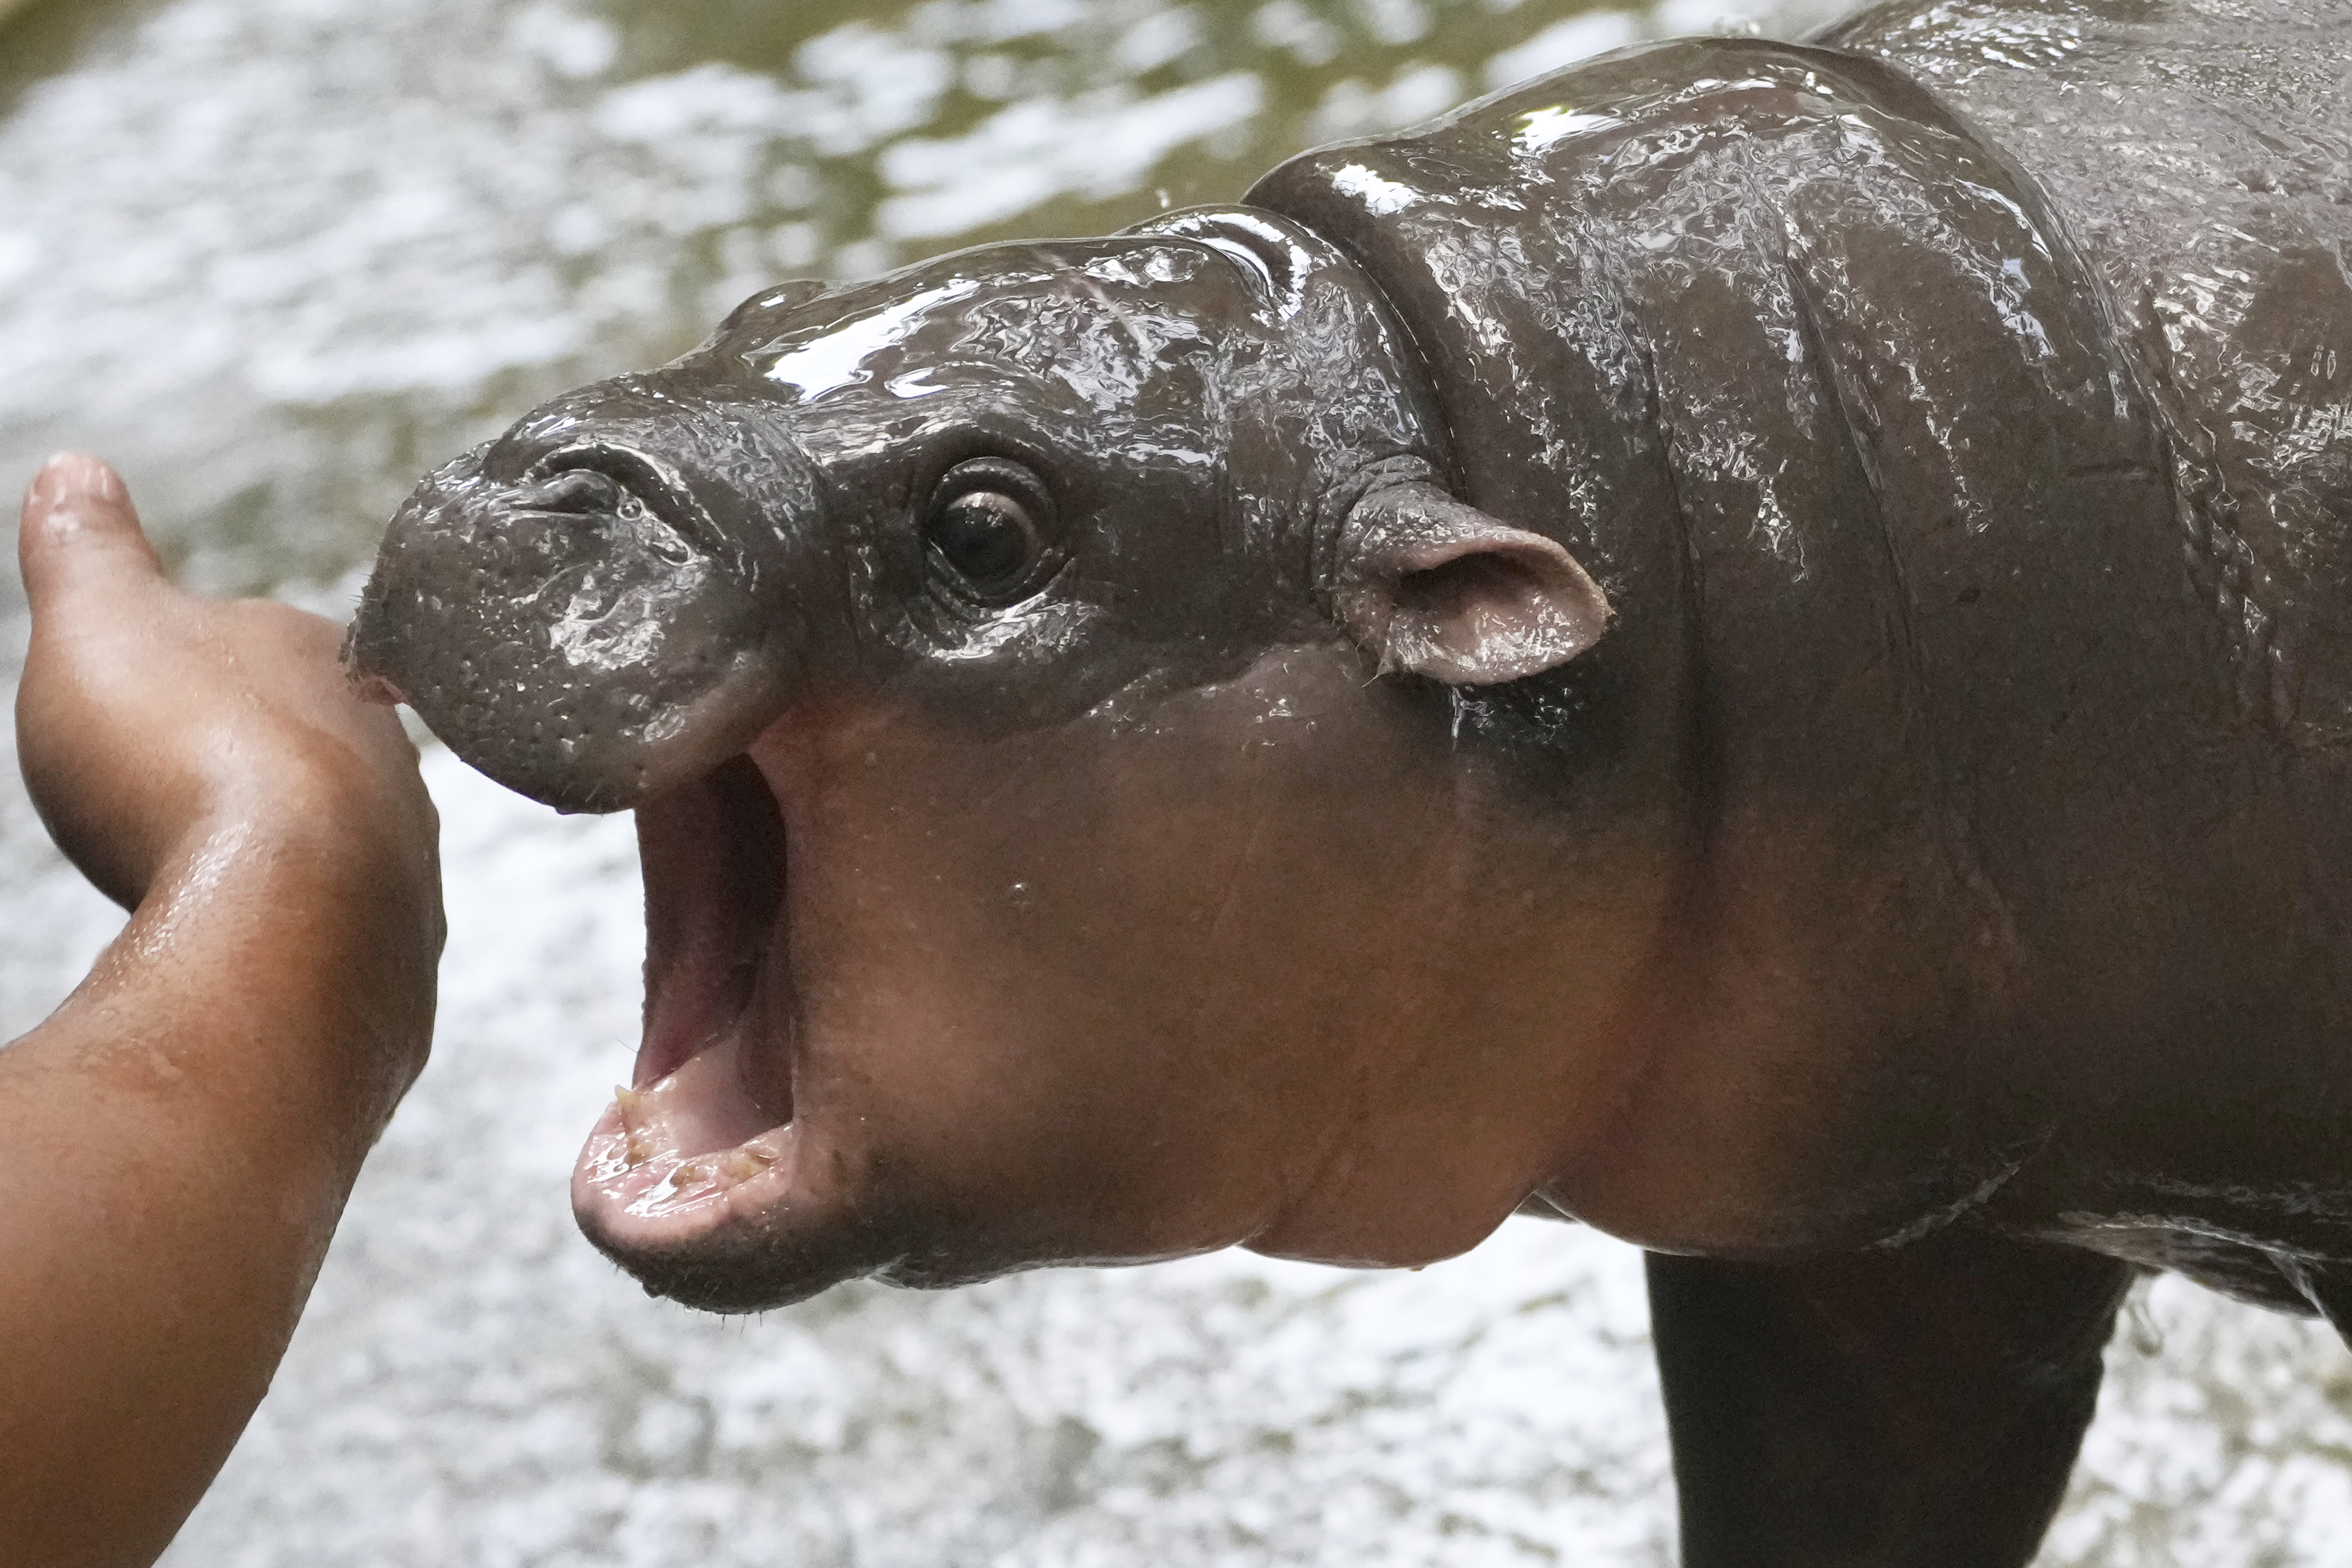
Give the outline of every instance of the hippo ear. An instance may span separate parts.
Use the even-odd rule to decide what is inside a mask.
[[[1401,668],[1453,685],[1484,685],[1513,680],[1557,667],[1588,650],[1601,637],[1612,611],[1601,589],[1565,549],[1544,536],[1508,526],[1424,481],[1382,487],[1357,504],[1345,521],[1332,603],[1337,618],[1357,641],[1378,657],[1381,671]]]

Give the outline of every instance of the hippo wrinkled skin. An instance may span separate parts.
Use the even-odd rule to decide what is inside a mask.
[[[1048,1262],[1148,1260],[1226,1246],[1362,1265],[1415,1265],[1471,1247],[1515,1208],[1576,1218],[1645,1247],[1690,1564],[2024,1564],[2055,1506],[2098,1387],[2101,1348],[2134,1271],[2168,1268],[2242,1298],[2345,1323],[2352,1307],[2352,7],[2338,0],[1903,3],[1800,44],[1697,39],[1619,51],[1400,134],[1304,153],[1230,206],[1171,214],[1108,237],[983,247],[856,285],[785,284],[748,301],[683,360],[562,396],[428,479],[394,521],[351,639],[354,672],[494,778],[567,811],[636,810],[649,913],[646,1027],[635,1081],[593,1131],[573,1189],[588,1236],[656,1291],[722,1311],[786,1303],[853,1276],[938,1286]]]

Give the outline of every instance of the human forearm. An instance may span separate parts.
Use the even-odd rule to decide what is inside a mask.
[[[0,1054],[0,1100],[8,1131],[0,1147],[0,1562],[65,1565],[148,1562],[161,1550],[221,1463],[265,1389],[302,1306],[361,1160],[425,1051],[432,1007],[428,940],[385,941],[383,893],[419,885],[385,860],[398,847],[357,853],[302,840],[256,845],[250,826],[207,837],[148,900],[75,996],[41,1027]]]
[[[150,1563],[205,1489],[269,1383],[364,1154],[425,1059],[441,932],[434,814],[392,716],[354,703],[334,664],[335,629],[282,605],[196,601],[163,582],[112,475],[84,460],[46,470],[26,505],[24,552],[36,630],[18,704],[20,757],[37,805],[66,852],[135,913],[89,977],[47,1022],[0,1053],[0,1563],[60,1568]]]

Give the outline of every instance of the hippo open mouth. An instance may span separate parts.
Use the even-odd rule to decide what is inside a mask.
[[[795,996],[783,938],[785,844],[782,814],[765,778],[748,756],[737,756],[706,775],[641,805],[636,814],[645,882],[647,946],[644,1034],[630,1087],[620,1089],[583,1150],[574,1177],[574,1202],[583,1222],[608,1249],[633,1255],[658,1255],[708,1244],[713,1236],[786,1198],[794,1174]]]

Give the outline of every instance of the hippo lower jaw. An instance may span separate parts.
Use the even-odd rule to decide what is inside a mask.
[[[572,1186],[575,1213],[591,1239],[635,1274],[660,1279],[701,1272],[694,1265],[773,1230],[769,1219],[779,1208],[806,1208],[800,1126],[793,1121],[794,996],[783,957],[783,830],[775,802],[757,767],[740,755],[703,777],[641,806],[637,815],[647,910],[646,1021],[631,1088],[619,1089],[582,1151]]]

